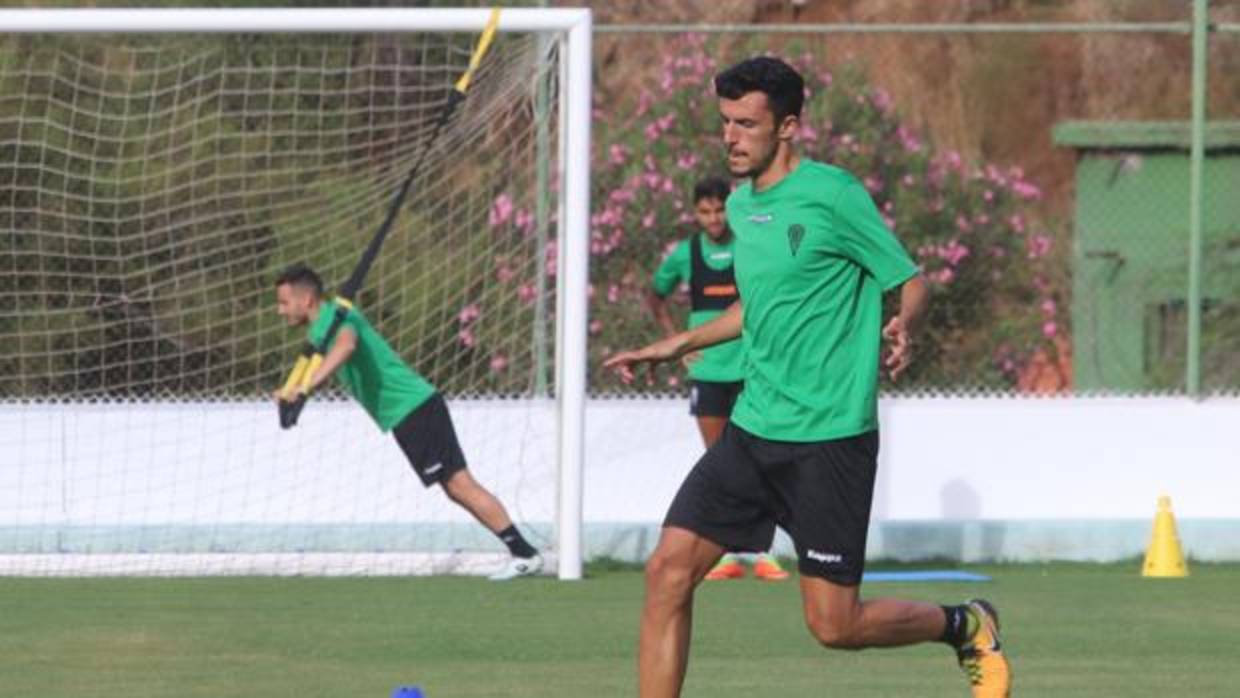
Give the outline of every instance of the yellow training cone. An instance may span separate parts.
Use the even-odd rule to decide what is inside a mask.
[[[1142,574],[1145,577],[1185,577],[1189,574],[1179,539],[1169,497],[1161,496],[1158,501],[1158,510],[1155,516],[1152,539],[1146,552]]]

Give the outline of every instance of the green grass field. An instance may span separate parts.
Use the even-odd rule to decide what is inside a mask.
[[[509,698],[634,696],[634,646],[643,581],[637,571],[597,571],[584,583],[527,580],[506,584],[459,578],[393,579],[0,579],[0,696],[7,698],[388,697],[397,685],[419,684],[430,698],[500,696]],[[977,594],[994,600],[1003,616],[1005,637],[1016,674],[1016,696],[1232,696],[1240,694],[1240,566],[1194,565],[1189,580],[1144,580],[1136,566],[1051,565],[970,567],[995,577],[987,584],[871,584],[867,596],[893,595],[952,602]],[[694,646],[685,695],[712,698],[771,696],[966,696],[968,691],[949,651],[940,645],[849,653],[819,649],[802,627],[796,583],[771,584],[747,580],[706,585],[698,596]]]

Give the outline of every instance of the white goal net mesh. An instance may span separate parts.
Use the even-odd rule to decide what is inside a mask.
[[[357,298],[357,306],[405,359],[446,395],[470,467],[539,547],[551,546],[555,504],[553,352],[558,69],[553,43],[541,35],[502,34],[487,55],[464,103],[434,143],[431,128],[470,55],[475,34],[431,33],[300,35],[33,35],[0,37],[0,574],[385,573],[471,571],[506,552],[498,542],[437,490],[424,491],[391,436],[382,434],[358,405],[330,391],[314,396],[295,429],[281,432],[270,396],[292,364],[305,333],[286,328],[275,312],[273,280],[286,264],[309,262],[334,290],[344,281],[386,213],[394,193],[422,149],[431,149],[399,218]]]

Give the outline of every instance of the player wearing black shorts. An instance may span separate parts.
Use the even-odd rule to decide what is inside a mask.
[[[709,178],[696,183],[693,194],[693,214],[701,231],[678,243],[665,258],[654,275],[648,303],[653,315],[667,336],[679,332],[664,301],[680,284],[688,284],[690,306],[687,326],[691,329],[717,318],[738,299],[733,266],[733,237],[726,223],[725,202],[731,190],[729,183],[721,178]],[[690,382],[690,412],[696,419],[704,444],[708,449],[720,438],[743,386],[744,357],[740,340],[734,339],[685,356]],[[746,570],[739,555],[728,551],[706,575],[706,580],[725,580],[744,578]],[[752,564],[755,577],[769,581],[785,580],[789,576],[776,559],[764,550],[755,554]]]
[[[383,432],[391,431],[411,466],[426,487],[439,484],[447,496],[470,513],[505,544],[512,556],[491,578],[498,581],[538,573],[543,559],[514,526],[502,503],[470,475],[445,402],[428,381],[411,369],[375,330],[360,312],[351,307],[318,369],[311,378],[310,391],[318,388],[334,374],[371,416]],[[319,276],[306,265],[293,265],[276,280],[277,310],[290,326],[307,326],[308,341],[317,345],[324,339],[336,310],[331,302],[322,300],[323,284]]]
[[[774,57],[745,60],[715,78],[731,174],[748,179],[726,201],[728,223],[735,236],[735,271],[740,300],[716,320],[634,351],[621,352],[605,362],[630,381],[635,364],[670,360],[741,335],[746,357],[745,386],[722,438],[697,463],[672,501],[657,548],[648,563],[639,649],[639,691],[642,698],[678,697],[687,665],[694,589],[727,548],[764,549],[777,525],[789,532],[797,550],[805,622],[816,639],[826,647],[855,649],[943,641],[954,648],[975,697],[1000,698],[1010,694],[1011,673],[998,641],[998,617],[991,605],[980,600],[949,606],[890,598],[861,600],[860,588],[878,452],[877,379],[882,367],[896,379],[912,360],[911,335],[924,311],[927,293],[916,268],[883,220],[862,184],[847,171],[797,155],[792,145],[804,99],[804,82],[794,69]],[[882,326],[882,293],[900,289],[899,312]],[[891,343],[884,360],[880,356],[880,336]]]

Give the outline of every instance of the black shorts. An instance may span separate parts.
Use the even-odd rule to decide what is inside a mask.
[[[393,430],[393,434],[413,469],[426,487],[447,480],[450,475],[466,467],[464,455],[460,446],[448,411],[442,396],[437,393],[407,415]]]
[[[690,414],[699,417],[730,417],[732,409],[743,386],[743,381],[725,382],[704,381],[695,380],[691,382],[690,399]]]
[[[861,580],[877,464],[878,436],[877,430],[846,438],[808,443],[773,441],[755,436],[729,422],[720,440],[708,450],[688,475],[671,504],[663,525],[688,529],[729,550],[766,551],[771,547],[776,524],[786,531],[795,544],[800,574],[819,577],[844,585],[857,585]]]

